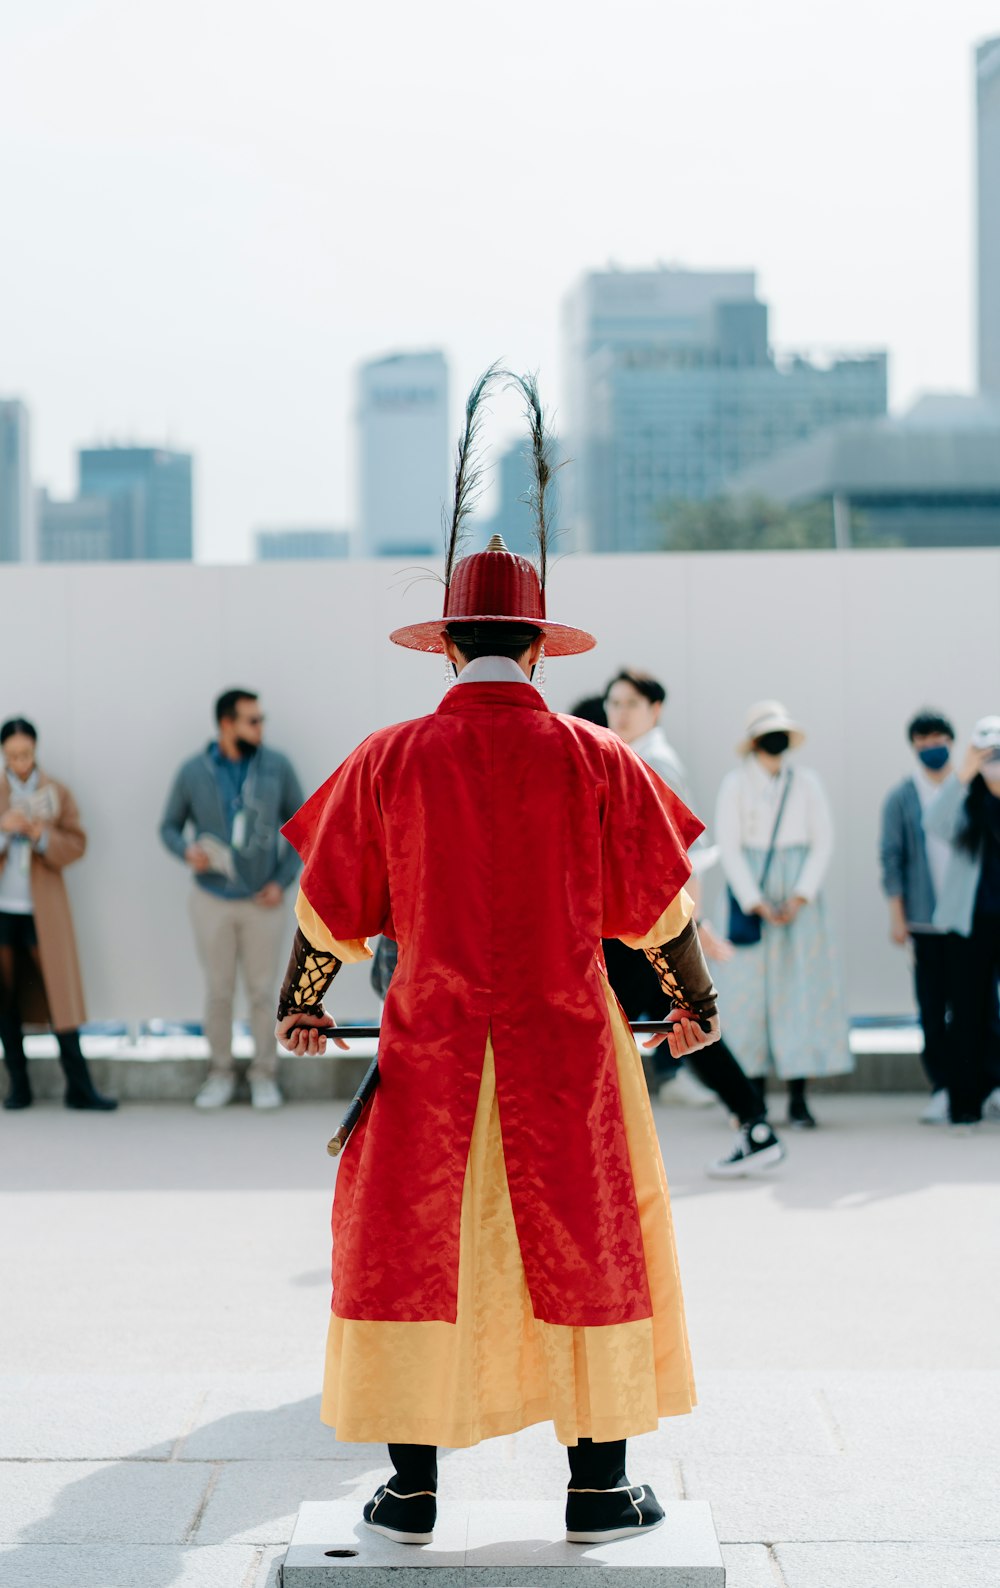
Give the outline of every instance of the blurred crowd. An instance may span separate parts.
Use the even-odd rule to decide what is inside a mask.
[[[703,945],[719,987],[725,1040],[683,1069],[662,1046],[646,1062],[650,1087],[720,1098],[744,1126],[744,1140],[719,1172],[740,1172],[745,1161],[784,1153],[766,1114],[768,1080],[784,1082],[789,1128],[816,1128],[809,1082],[852,1069],[848,1025],[824,889],[835,851],[834,823],[821,779],[800,757],[807,733],[781,702],[768,699],[750,707],[733,766],[718,790],[712,825],[692,849],[692,891]],[[904,729],[913,758],[910,773],[885,796],[879,854],[892,940],[911,956],[929,1096],[922,1120],[966,1131],[1000,1114],[1000,717],[983,718],[957,753],[954,727],[943,713],[924,709]],[[237,1089],[232,1040],[235,995],[241,978],[249,1004],[255,1055],[249,1073],[252,1104],[263,1110],[281,1106],[273,1016],[286,915],[280,906],[298,876],[298,859],[279,831],[305,797],[292,762],[264,741],[265,716],[256,691],[230,688],[215,701],[215,736],[179,767],[166,799],[159,837],[190,874],[189,921],[205,985],[204,1027],[211,1064],[195,1106],[214,1110],[231,1102]],[[0,1034],[9,1081],[5,1109],[21,1109],[33,1101],[22,1033],[26,1025],[48,1025],[56,1034],[70,1108],[109,1110],[117,1105],[94,1087],[78,1033],[87,1016],[64,870],[84,855],[87,839],[71,790],[39,765],[35,725],[14,717],[0,727]],[[579,702],[571,713],[610,728],[695,811],[705,810],[662,723],[667,694],[661,680],[624,668],[598,697]],[[603,946],[610,981],[630,1020],[664,1019],[666,999],[645,956],[613,940]],[[383,993],[391,968],[384,951],[376,961],[376,988]]]

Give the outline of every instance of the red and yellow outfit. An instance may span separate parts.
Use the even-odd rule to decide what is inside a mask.
[[[343,1155],[334,1205],[333,1300],[322,1416],[347,1440],[460,1446],[551,1418],[562,1441],[619,1439],[654,1428],[658,1417],[690,1411],[693,1391],[666,1183],[637,1051],[602,971],[601,936],[650,947],[676,936],[689,919],[687,850],[702,824],[615,735],[551,712],[531,684],[502,682],[456,685],[432,716],[379,731],[358,748],[283,830],[305,860],[298,921],[308,941],[346,961],[367,956],[366,938],[384,931],[399,943],[399,961],[383,1014],[379,1090]]]

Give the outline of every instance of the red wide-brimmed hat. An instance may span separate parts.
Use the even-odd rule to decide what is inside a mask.
[[[404,647],[425,652],[444,652],[444,632],[449,625],[519,624],[543,632],[546,656],[564,656],[585,652],[596,646],[596,637],[585,631],[547,619],[545,591],[549,531],[546,514],[546,489],[553,473],[550,447],[534,377],[513,375],[494,364],[477,382],[467,401],[465,427],[458,444],[455,490],[446,557],[444,610],[440,619],[402,627],[391,633],[390,640]],[[485,551],[458,558],[457,553],[483,477],[477,461],[478,432],[484,397],[498,380],[514,386],[523,394],[529,425],[534,482],[528,500],[534,516],[539,555],[539,569],[527,558],[510,552],[500,535],[494,535]]]
[[[390,635],[391,641],[407,648],[428,652],[443,652],[443,636],[448,624],[479,625],[520,623],[543,632],[546,657],[585,653],[596,645],[596,637],[585,631],[546,619],[545,598],[537,571],[529,559],[509,551],[500,535],[494,535],[485,551],[466,556],[456,563],[452,579],[446,590],[443,615],[440,619],[399,628]]]

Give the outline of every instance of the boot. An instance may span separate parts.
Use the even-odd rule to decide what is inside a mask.
[[[77,1110],[112,1111],[118,1108],[118,1101],[103,1096],[94,1087],[85,1058],[81,1050],[78,1031],[56,1032],[60,1053],[60,1060],[67,1082],[67,1087],[64,1100],[66,1107]]]
[[[806,1080],[801,1078],[788,1081],[788,1124],[794,1129],[815,1129],[818,1125],[808,1106],[806,1099]]]
[[[651,1489],[645,1485],[630,1485],[626,1475],[626,1441],[598,1442],[581,1437],[576,1446],[567,1447],[571,1475],[567,1494],[566,1517],[566,1536],[569,1543],[597,1544],[650,1531],[664,1521],[665,1514]]]
[[[0,1040],[3,1044],[5,1062],[10,1082],[9,1090],[3,1104],[5,1110],[23,1109],[31,1105],[33,1098],[28,1075],[20,1021],[16,1018],[6,1014],[0,1018]]]
[[[381,1485],[363,1508],[363,1521],[375,1532],[402,1544],[430,1544],[436,1522],[437,1450],[435,1446],[408,1444],[389,1444],[388,1453],[395,1469],[387,1484]]]

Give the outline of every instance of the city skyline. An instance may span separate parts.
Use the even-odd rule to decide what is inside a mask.
[[[559,305],[576,277],[615,258],[627,269],[679,257],[692,268],[756,268],[760,295],[773,305],[775,346],[888,345],[896,409],[925,389],[973,387],[974,46],[997,30],[992,7],[970,1],[914,19],[912,7],[821,6],[809,13],[775,0],[750,16],[728,3],[701,17],[663,17],[652,5],[624,4],[611,45],[560,3],[542,15],[518,2],[499,41],[462,34],[476,64],[463,79],[448,32],[460,13],[451,3],[431,7],[442,49],[418,83],[408,77],[408,40],[417,20],[395,7],[390,47],[371,17],[333,23],[321,6],[302,3],[280,37],[223,3],[209,19],[182,0],[170,31],[122,5],[43,0],[30,15],[0,21],[0,124],[20,154],[5,163],[6,221],[19,238],[0,263],[0,396],[23,398],[33,413],[34,480],[65,497],[75,448],[88,437],[111,434],[182,447],[199,458],[199,559],[244,560],[254,527],[270,522],[350,522],[357,519],[350,482],[352,373],[362,361],[403,348],[440,345],[450,358],[453,411],[474,375],[496,355],[539,373],[560,428]],[[151,85],[117,73],[115,60],[153,44],[162,68]],[[59,240],[83,230],[89,246],[70,274]],[[530,130],[509,111],[515,89],[538,106]],[[455,166],[473,104],[479,105],[466,174]],[[552,184],[523,181],[541,142]],[[497,451],[517,425],[514,409],[498,415]],[[352,86],[348,64],[360,55],[378,66]],[[254,87],[264,76],[275,89],[264,110]],[[537,54],[522,49],[526,28],[537,31]],[[562,64],[554,85],[543,62]]]

